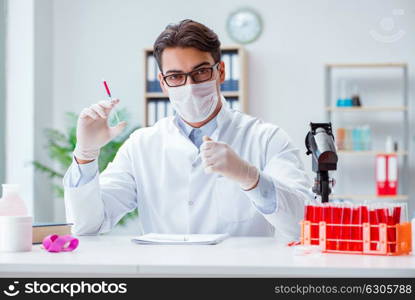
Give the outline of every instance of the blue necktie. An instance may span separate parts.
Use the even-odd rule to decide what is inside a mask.
[[[198,148],[200,148],[200,146],[203,142],[203,135],[202,130],[198,128],[193,128],[189,136],[190,139],[194,145]]]

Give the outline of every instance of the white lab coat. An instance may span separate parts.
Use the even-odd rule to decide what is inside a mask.
[[[210,138],[228,144],[244,159],[259,168],[261,175],[271,177],[275,187],[277,207],[273,213],[264,214],[254,205],[250,194],[256,191],[245,192],[233,181],[217,174],[206,174],[202,168],[200,155],[197,148],[179,129],[173,117],[164,118],[151,127],[139,129],[132,133],[119,150],[114,160],[102,173],[86,184],[73,188],[65,186],[65,202],[67,221],[74,223],[73,230],[75,234],[96,234],[110,231],[122,217],[126,213],[138,207],[140,225],[144,232],[171,233],[227,233],[231,235],[254,236],[276,236],[285,241],[298,238],[300,228],[299,223],[303,216],[304,202],[313,197],[310,190],[309,181],[300,161],[298,150],[292,144],[286,133],[278,127],[231,109],[225,104],[217,116],[217,127]]]

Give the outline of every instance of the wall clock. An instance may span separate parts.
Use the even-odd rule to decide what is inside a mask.
[[[231,38],[235,41],[239,43],[245,44],[250,43],[256,40],[260,35],[262,31],[262,22],[261,18],[258,13],[253,10],[249,8],[242,8],[230,14],[227,21],[227,30]]]

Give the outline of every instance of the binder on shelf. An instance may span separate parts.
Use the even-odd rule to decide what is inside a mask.
[[[241,109],[239,99],[236,98],[236,99],[233,103],[232,109],[239,111],[241,111]]]
[[[378,154],[376,157],[376,179],[377,195],[381,196],[392,195],[397,195],[398,177],[398,171],[397,154]]]
[[[233,102],[231,98],[227,97],[226,99],[225,97],[226,101],[231,109],[233,108]]]
[[[148,101],[148,119],[147,126],[151,126],[153,125],[158,121],[163,118],[174,115],[170,102],[168,98],[154,98]]]
[[[239,110],[239,101],[238,97],[225,97],[226,100],[229,105],[230,108],[235,110]]]
[[[163,116],[164,114],[163,118],[169,117],[168,116],[168,109],[167,107],[169,103],[169,100],[164,99],[163,102]]]
[[[161,92],[161,88],[158,81],[157,76],[157,63],[153,55],[150,53],[147,57],[147,92]]]
[[[153,83],[155,79],[154,64],[154,56],[152,55],[148,55],[147,58],[147,76],[147,90],[148,92],[152,92],[153,90]]]
[[[154,125],[157,119],[157,103],[154,101],[149,101],[147,104],[147,109],[148,107],[147,114],[147,125],[150,126]]]
[[[398,168],[397,155],[395,154],[389,154],[388,157],[387,165],[388,175],[387,179],[388,187],[388,191],[389,195],[397,195],[398,177]]]
[[[221,85],[221,90],[224,91],[230,91],[231,89],[231,57],[229,53],[226,53],[222,55],[222,59],[225,65],[225,79],[223,83]]]
[[[232,53],[231,64],[232,69],[231,72],[231,90],[235,91],[239,90],[239,85],[240,71],[240,67],[239,54],[235,52],[236,53]]]
[[[160,120],[163,116],[164,112],[163,102],[158,99],[155,99],[154,102],[156,107],[155,112],[156,110],[155,123]]]

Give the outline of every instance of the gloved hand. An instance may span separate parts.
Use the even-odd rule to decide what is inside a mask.
[[[121,133],[127,124],[125,121],[121,122],[113,127],[109,127],[107,118],[115,105],[119,103],[119,99],[114,99],[110,101],[102,101],[87,108],[83,109],[78,119],[77,126],[77,143],[73,154],[77,159],[86,160],[93,160],[98,159],[100,148],[104,146],[114,138]]]
[[[205,172],[210,173],[215,172],[238,182],[242,189],[249,190],[257,186],[259,178],[259,173],[258,169],[241,158],[239,156],[228,144],[221,142],[216,142],[204,135],[202,144],[200,147],[202,162]]]

